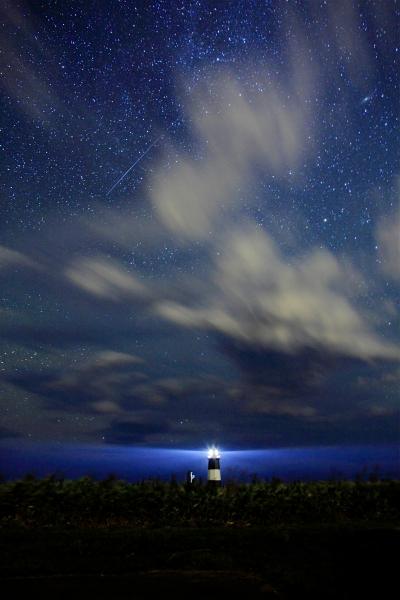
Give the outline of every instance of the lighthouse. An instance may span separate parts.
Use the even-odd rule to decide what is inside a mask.
[[[220,486],[221,484],[220,458],[220,454],[217,448],[214,446],[208,450],[208,483],[214,486]]]

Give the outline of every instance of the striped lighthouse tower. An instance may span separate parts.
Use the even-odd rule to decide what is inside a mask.
[[[220,458],[220,454],[217,448],[214,446],[208,450],[208,483],[214,486],[220,486],[221,484]]]

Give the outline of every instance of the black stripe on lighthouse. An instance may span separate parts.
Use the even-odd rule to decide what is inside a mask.
[[[220,458],[209,458],[208,461],[208,469],[220,469]]]

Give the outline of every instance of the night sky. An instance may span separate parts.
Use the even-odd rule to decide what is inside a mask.
[[[0,301],[0,445],[11,462],[12,448],[27,448],[43,465],[43,449],[91,448],[102,456],[107,449],[164,448],[166,452],[205,448],[213,442],[230,451],[289,448],[335,448],[344,465],[354,447],[396,448],[399,441],[400,333],[398,310],[400,273],[400,5],[394,0],[367,1],[191,0],[34,1],[2,0],[1,11],[0,96],[1,100]]]

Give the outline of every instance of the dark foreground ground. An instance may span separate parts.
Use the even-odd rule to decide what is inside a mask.
[[[393,524],[369,524],[278,526],[258,527],[166,528],[88,529],[4,528],[0,535],[0,584],[4,599],[21,594],[26,598],[83,598],[131,599],[171,597],[176,598],[227,598],[231,597],[296,599],[301,598],[338,599],[374,598],[387,600],[397,597],[398,579],[398,558],[400,554],[400,527]]]

